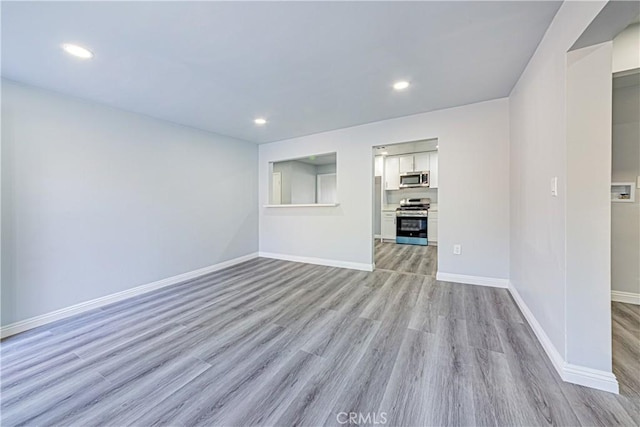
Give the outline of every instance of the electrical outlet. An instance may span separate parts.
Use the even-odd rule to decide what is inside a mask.
[[[461,245],[459,244],[455,244],[453,247],[453,253],[457,255],[461,254]]]

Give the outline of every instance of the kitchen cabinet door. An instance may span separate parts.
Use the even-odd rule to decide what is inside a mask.
[[[377,176],[383,176],[383,169],[384,157],[382,156],[375,156],[375,164],[374,171],[375,171],[374,175]]]
[[[396,236],[396,217],[394,211],[382,211],[381,230],[381,234],[383,239],[390,240],[395,240]]]
[[[398,190],[400,182],[399,157],[385,157],[385,165],[384,176],[385,184],[384,186],[385,190]]]
[[[438,223],[437,212],[429,212],[428,217],[427,229],[428,243],[429,245],[433,245],[437,244],[438,238]]]
[[[431,166],[430,163],[430,152],[426,152],[422,153],[415,154],[414,159],[414,170],[418,172],[429,171]]]
[[[413,155],[409,155],[407,156],[400,156],[399,159],[399,172],[402,173],[413,172],[414,170],[414,157]]]
[[[430,175],[430,188],[438,188],[438,152],[431,152],[430,155],[430,169],[429,167]]]

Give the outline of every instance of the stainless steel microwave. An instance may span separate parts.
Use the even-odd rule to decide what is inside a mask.
[[[400,175],[400,181],[399,188],[427,187],[429,187],[429,171],[423,171],[421,172],[412,172],[404,173]]]

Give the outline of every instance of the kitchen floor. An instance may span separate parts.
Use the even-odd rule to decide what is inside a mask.
[[[393,242],[381,242],[376,239],[375,248],[375,269],[394,271],[396,272],[417,274],[431,276],[435,277],[437,270],[437,246],[428,246],[397,244]]]

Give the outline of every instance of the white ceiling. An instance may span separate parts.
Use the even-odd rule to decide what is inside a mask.
[[[561,3],[544,1],[446,2],[128,2],[2,2],[2,75],[6,78],[186,125],[260,143],[269,142],[344,127],[508,96]],[[75,42],[91,49],[96,57],[86,62],[69,56],[58,47],[65,42]],[[411,81],[411,87],[402,93],[391,90],[391,83],[402,78]],[[270,122],[259,128],[252,120],[261,115]]]

